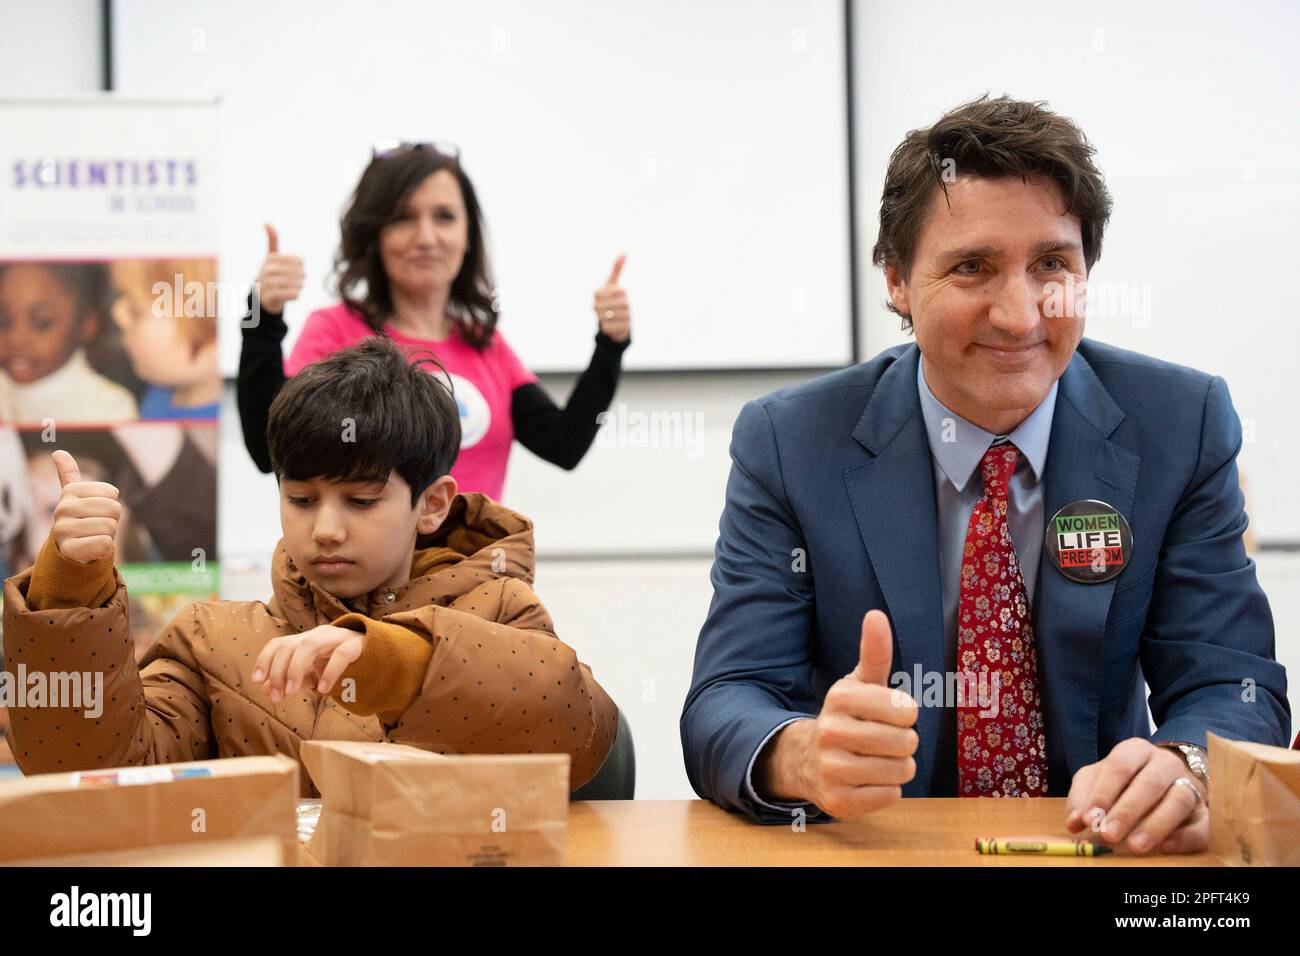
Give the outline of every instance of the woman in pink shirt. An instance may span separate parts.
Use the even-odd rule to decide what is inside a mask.
[[[620,255],[605,286],[595,292],[594,305],[599,325],[593,357],[561,410],[550,399],[499,333],[482,217],[473,187],[460,165],[456,149],[434,144],[401,144],[375,152],[341,221],[342,240],[335,262],[341,303],[311,313],[287,360],[282,359],[283,305],[299,296],[303,279],[302,259],[279,252],[276,231],[267,225],[269,251],[249,300],[250,319],[245,319],[237,391],[245,444],[261,471],[272,470],[266,446],[267,411],[285,379],[310,363],[372,335],[385,335],[406,348],[413,359],[433,354],[447,371],[461,415],[462,445],[452,473],[461,492],[479,491],[499,500],[514,439],[548,461],[572,470],[590,447],[598,429],[597,415],[608,408],[619,378],[622,353],[630,343],[630,312],[626,293],[617,283],[625,258]]]

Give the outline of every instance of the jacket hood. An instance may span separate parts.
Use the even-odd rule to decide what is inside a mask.
[[[299,633],[354,611],[375,619],[425,605],[445,605],[486,582],[513,577],[531,586],[536,568],[532,521],[481,493],[457,494],[442,525],[434,533],[417,537],[408,583],[392,588],[380,588],[345,602],[307,579],[290,556],[283,538],[278,542],[272,562],[273,599],[268,603],[273,614],[288,621]]]

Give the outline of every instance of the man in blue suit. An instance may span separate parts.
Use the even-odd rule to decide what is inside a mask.
[[[905,796],[1068,796],[1066,824],[1137,852],[1196,852],[1208,844],[1206,733],[1285,746],[1291,728],[1284,670],[1275,660],[1272,615],[1242,542],[1247,523],[1235,462],[1242,434],[1223,379],[1083,339],[1085,285],[1112,205],[1086,139],[1074,124],[1039,105],[1002,98],[973,100],[906,138],[890,159],[874,261],[884,267],[891,305],[917,340],[854,366],[746,404],[734,427],[730,478],[711,577],[715,590],[680,723],[688,776],[698,794],[764,823],[861,815]],[[1143,680],[1157,729],[1150,731]]]

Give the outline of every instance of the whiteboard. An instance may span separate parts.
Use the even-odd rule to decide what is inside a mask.
[[[852,361],[844,22],[840,0],[598,3],[588,0],[317,2],[118,0],[113,4],[114,89],[137,94],[208,92],[221,97],[224,199],[222,220],[223,373],[237,369],[239,308],[265,253],[264,221],[279,228],[281,250],[303,255],[308,276],[302,297],[289,308],[290,346],[307,313],[337,300],[328,285],[341,211],[376,142],[391,139],[456,142],[486,214],[504,336],[536,372],[585,369],[597,325],[590,301],[620,252],[629,255],[621,282],[632,300],[633,344],[623,358],[627,369],[786,368],[840,366]]]

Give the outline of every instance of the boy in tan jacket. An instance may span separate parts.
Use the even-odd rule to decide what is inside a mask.
[[[52,530],[34,566],[4,582],[4,633],[7,671],[102,674],[104,699],[91,708],[64,700],[11,708],[8,737],[15,759],[26,774],[284,752],[295,759],[304,738],[401,742],[441,753],[569,753],[572,790],[594,777],[613,744],[618,710],[572,649],[559,640],[535,592],[532,522],[479,493],[459,495],[449,472],[461,442],[458,411],[444,384],[385,340],[373,339],[309,366],[287,383],[269,411],[268,442],[279,489],[283,535],[274,557],[270,602],[204,601],[189,605],[165,628],[137,666],[133,657],[125,586],[114,566],[113,540],[121,508],[113,485],[80,480],[76,463],[65,450],[53,453],[63,487]]]

